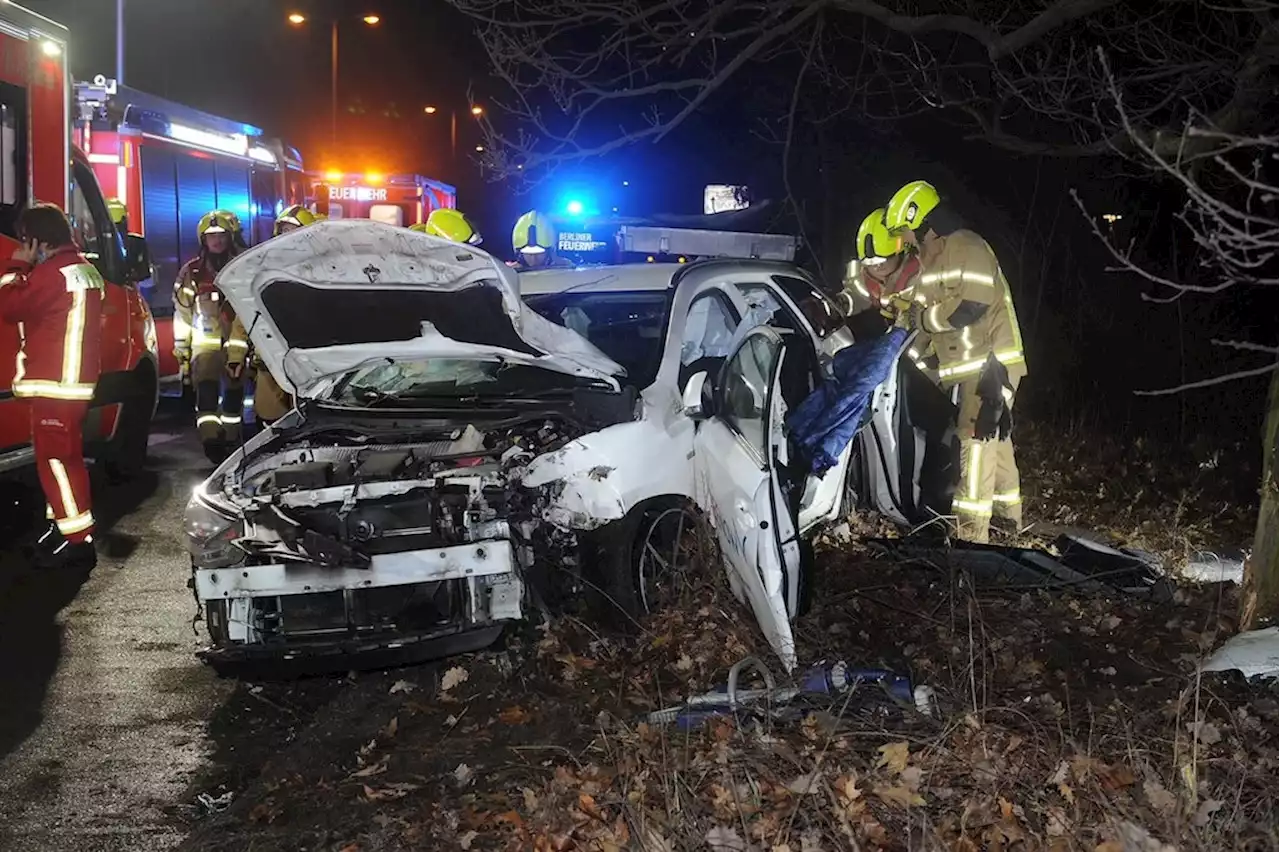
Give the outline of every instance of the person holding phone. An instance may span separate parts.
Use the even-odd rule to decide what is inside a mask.
[[[15,249],[0,280],[0,318],[19,327],[21,339],[12,391],[15,397],[29,400],[33,447],[40,481],[48,506],[49,528],[37,539],[33,561],[44,568],[71,564],[88,568],[97,562],[92,537],[94,527],[89,478],[82,451],[82,425],[100,373],[99,348],[101,308],[105,287],[101,274],[74,245],[69,220],[57,205],[38,203],[22,211],[16,227],[21,246]]]

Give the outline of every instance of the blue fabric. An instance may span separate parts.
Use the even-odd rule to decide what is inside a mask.
[[[876,387],[888,378],[907,336],[907,330],[895,328],[883,336],[853,345],[836,353],[833,360],[833,377],[815,390],[787,417],[786,425],[793,441],[805,456],[811,459],[811,472],[819,475],[836,465],[839,456],[860,428]]]

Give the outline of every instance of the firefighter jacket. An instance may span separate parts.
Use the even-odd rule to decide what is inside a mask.
[[[195,355],[222,350],[225,344],[229,350],[240,350],[242,360],[248,342],[242,339],[232,345],[231,330],[235,318],[234,311],[214,285],[216,271],[203,253],[182,266],[174,286],[174,349],[179,360],[188,360]]]
[[[927,262],[916,289],[916,301],[921,303],[921,328],[930,335],[933,348],[938,358],[938,377],[944,388],[979,377],[989,354],[1005,366],[1014,384],[1027,374],[1021,334],[1009,286],[992,249],[978,234],[967,230],[959,230],[940,239],[942,244],[935,257]]]
[[[15,396],[87,402],[91,400],[100,371],[101,313],[105,287],[101,274],[72,244],[56,250],[42,262],[33,265],[10,259],[7,270],[0,278],[0,315],[5,321],[18,326],[21,341],[12,389]]]

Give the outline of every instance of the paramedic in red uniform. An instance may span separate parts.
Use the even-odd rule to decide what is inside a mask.
[[[18,326],[21,340],[13,385],[14,397],[29,399],[35,458],[52,525],[38,540],[34,561],[44,566],[71,565],[91,566],[96,560],[91,537],[93,530],[89,478],[82,453],[82,424],[99,376],[100,315],[104,288],[103,277],[74,246],[69,221],[57,205],[38,203],[22,212],[16,228],[22,246],[15,250],[0,281],[0,319]]]

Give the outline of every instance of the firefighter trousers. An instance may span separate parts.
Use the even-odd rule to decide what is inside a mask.
[[[74,401],[38,397],[30,399],[31,429],[39,480],[47,502],[47,515],[71,544],[89,541],[94,526],[91,502],[89,475],[84,461],[82,424],[88,407],[88,401]]]
[[[280,418],[292,408],[292,399],[279,385],[264,366],[257,366],[255,370],[254,385],[254,414],[259,423],[267,425]]]
[[[1023,522],[1019,475],[1012,440],[995,438],[983,441],[974,438],[975,429],[982,403],[975,380],[962,383],[955,388],[959,407],[958,432],[961,438],[961,476],[953,503],[957,526],[957,536],[963,540],[980,543],[988,543],[990,523],[993,516],[1020,528]],[[1011,397],[1007,403],[1012,411],[1013,401]]]
[[[201,441],[206,444],[221,440],[234,444],[240,443],[244,396],[244,378],[231,378],[226,372],[226,358],[223,350],[207,350],[194,353],[191,360],[191,381],[195,396],[196,421]]]

